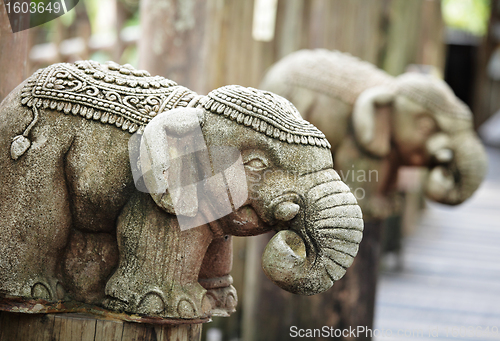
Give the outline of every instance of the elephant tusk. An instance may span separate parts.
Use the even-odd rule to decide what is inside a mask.
[[[444,164],[444,163],[448,163],[452,161],[454,156],[453,153],[453,151],[449,149],[441,149],[435,153],[435,157],[438,162]]]
[[[455,184],[453,177],[446,168],[440,166],[435,168],[429,173],[428,180],[426,186],[426,192],[427,196],[433,200],[440,202],[447,196],[450,191],[454,188]]]
[[[292,219],[296,216],[300,209],[299,205],[292,202],[281,202],[277,207],[275,211],[275,217],[277,220],[284,221],[288,221]]]

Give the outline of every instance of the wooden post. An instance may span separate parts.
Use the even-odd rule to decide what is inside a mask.
[[[16,33],[12,33],[11,27],[3,1],[1,1],[0,4],[0,86],[0,101],[26,78],[26,69],[28,50],[28,45],[29,37],[28,30],[21,31]]]
[[[388,31],[386,56],[383,62],[383,69],[393,76],[396,76],[404,72],[408,64],[417,62],[416,56],[417,56],[418,47],[415,43],[419,37],[421,24],[418,16],[421,12],[423,2],[419,0],[392,0],[389,15],[390,25]]]
[[[490,59],[495,50],[499,45],[499,40],[496,34],[496,28],[500,22],[500,0],[491,1],[491,12],[489,20],[487,33],[480,46],[476,66],[476,71],[475,90],[473,102],[474,106],[473,110],[474,114],[475,127],[479,127],[483,123],[500,108],[500,103],[497,96],[499,87],[499,82],[490,78],[487,70]]]
[[[0,341],[200,341],[202,324],[158,325],[119,321],[101,320],[89,315],[73,314],[28,314],[4,312],[0,312]]]
[[[188,0],[184,1],[166,0],[146,0],[141,2],[141,38],[138,45],[140,58],[139,67],[148,71],[153,75],[159,75],[171,79],[184,86],[201,93],[206,91],[204,76],[205,70],[204,65],[205,59],[204,40],[206,9],[206,0]]]

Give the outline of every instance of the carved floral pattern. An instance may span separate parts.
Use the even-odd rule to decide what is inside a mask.
[[[112,62],[101,64],[94,61],[78,61],[73,64],[62,63],[52,65],[35,73],[30,79],[22,91],[22,104],[32,108],[48,108],[70,114],[79,115],[88,119],[98,120],[104,123],[114,125],[132,133],[137,131],[141,132],[150,120],[160,112],[177,107],[187,106],[190,101],[195,98],[196,93],[169,80],[159,76],[151,77],[147,71],[137,70],[129,65],[122,66]]]
[[[203,101],[203,105],[205,109],[213,113],[221,115],[251,128],[272,138],[288,143],[318,146],[325,148],[331,147],[324,134],[314,126],[308,122],[302,119],[299,113],[293,104],[284,98],[273,93],[256,89],[234,85],[230,85],[211,91]]]

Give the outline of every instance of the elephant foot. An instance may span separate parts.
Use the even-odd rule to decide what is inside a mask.
[[[138,313],[143,314],[153,314],[157,315],[162,313],[165,310],[166,306],[164,299],[162,297],[161,293],[150,292],[142,299],[138,306]]]
[[[64,288],[60,282],[56,279],[47,280],[43,280],[38,279],[38,280],[35,284],[31,286],[31,297],[35,299],[43,299],[49,301],[56,301],[63,300],[65,296],[66,292]]]
[[[124,312],[128,310],[129,304],[125,301],[123,301],[117,298],[108,296],[102,301],[100,305],[105,308],[112,311],[117,312]]]
[[[196,319],[208,317],[212,307],[211,302],[205,294],[207,292],[197,283],[185,285],[176,289],[175,288],[168,291],[161,291],[156,288],[152,288],[143,295],[137,298],[131,297],[124,299],[119,298],[115,296],[109,296],[104,300],[102,304],[105,308],[115,311],[167,318],[182,319]]]
[[[228,275],[219,278],[203,279],[198,280],[200,283],[207,291],[206,295],[210,301],[212,307],[211,311],[211,315],[214,316],[228,317],[232,313],[236,311],[237,302],[238,302],[236,289],[232,285],[232,277]]]
[[[224,288],[212,289],[207,290],[207,296],[211,303],[212,308],[211,313],[212,316],[229,317],[232,312],[233,314],[236,310],[237,302],[237,295],[236,290],[232,285]]]
[[[36,277],[25,280],[22,284],[18,282],[14,283],[6,281],[0,286],[0,291],[8,295],[13,296],[24,297],[30,299],[40,299],[53,302],[63,300],[65,296],[66,292],[60,281],[54,278],[37,276]]]

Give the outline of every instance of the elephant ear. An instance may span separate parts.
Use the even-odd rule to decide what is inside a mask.
[[[205,164],[196,154],[207,150],[201,130],[201,122],[204,113],[202,109],[188,108],[179,108],[163,112],[158,115],[146,126],[141,140],[140,151],[140,166],[146,187],[157,204],[169,213],[191,217],[195,217],[198,212],[198,196],[197,183],[200,176],[200,161]]]
[[[393,103],[395,95],[393,91],[387,87],[382,86],[367,89],[359,95],[354,105],[352,117],[354,133],[357,141],[361,147],[370,153],[379,157],[383,157],[390,153],[391,133],[391,114],[389,106]]]

